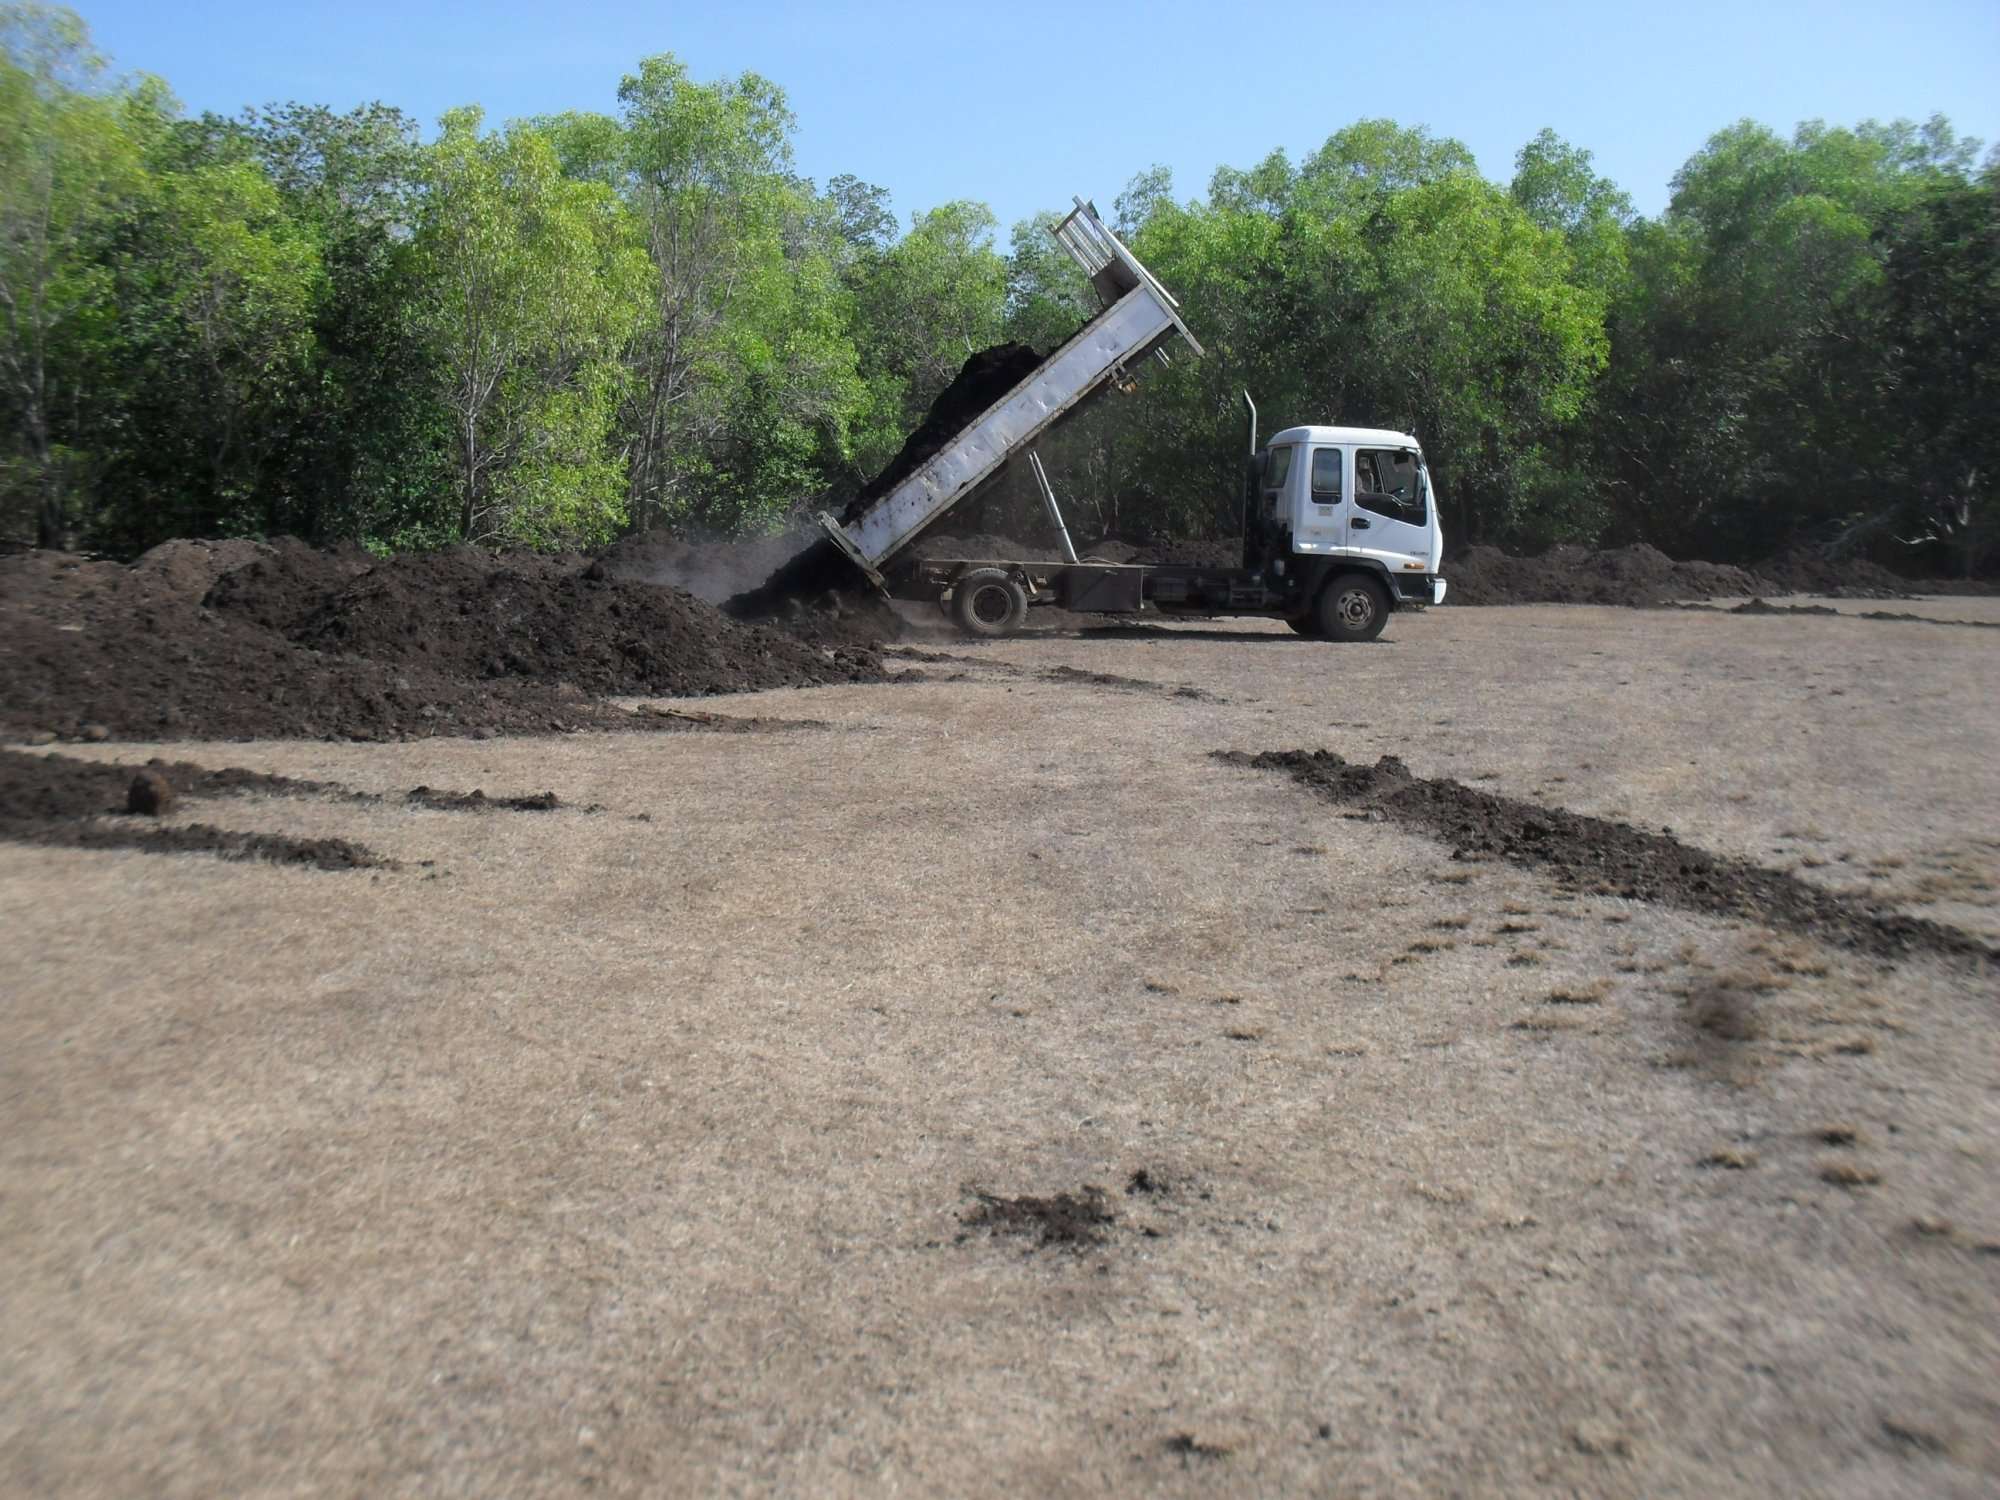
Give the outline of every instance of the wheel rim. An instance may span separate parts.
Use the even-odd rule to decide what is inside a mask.
[[[1376,613],[1376,603],[1371,590],[1356,585],[1342,591],[1336,602],[1336,612],[1341,624],[1355,630],[1365,629],[1372,624]]]
[[[1011,613],[1012,603],[1008,590],[998,585],[986,585],[976,591],[971,602],[972,615],[982,623],[992,625],[1004,622]]]

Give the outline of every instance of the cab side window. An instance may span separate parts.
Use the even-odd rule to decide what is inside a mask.
[[[1312,499],[1315,504],[1332,505],[1340,502],[1342,495],[1342,450],[1335,448],[1317,448],[1313,451],[1311,475]]]
[[[1289,474],[1294,449],[1289,445],[1268,448],[1264,454],[1262,484],[1263,496],[1263,511],[1266,516],[1276,517],[1279,500]]]
[[[1356,453],[1356,507],[1395,520],[1421,525],[1426,523],[1427,505],[1421,473],[1415,454],[1408,450],[1364,450]]]

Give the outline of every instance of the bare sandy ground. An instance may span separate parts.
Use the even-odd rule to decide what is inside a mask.
[[[311,800],[207,802],[178,817],[361,841],[403,863],[364,874],[0,845],[0,1491],[23,1494],[1992,1494],[2000,1483],[2000,1060],[1991,972],[1924,959],[1889,965],[1750,926],[1564,892],[1211,758],[1213,749],[1331,748],[1675,834],[2000,938],[2000,639],[1926,623],[1575,609],[1433,611],[1367,648],[1328,647],[1250,625],[925,645],[924,683],[766,694],[704,707],[824,723],[801,731],[408,744],[172,746],[171,755],[397,792],[417,785],[560,794],[565,811],[473,814]],[[1115,1217],[1096,1244],[1046,1246],[968,1226],[980,1193],[1049,1195],[1094,1185]],[[1128,677],[1140,687],[1045,678],[1055,668]],[[76,752],[141,761],[150,746]]]

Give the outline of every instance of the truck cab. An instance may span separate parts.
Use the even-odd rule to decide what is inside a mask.
[[[1412,435],[1382,429],[1299,425],[1274,434],[1254,459],[1245,536],[1247,570],[1293,581],[1292,598],[1315,601],[1330,578],[1358,573],[1378,583],[1383,596],[1372,603],[1390,609],[1442,603],[1447,585],[1439,575],[1443,544],[1435,496],[1419,445]],[[1370,602],[1357,596],[1356,610]]]

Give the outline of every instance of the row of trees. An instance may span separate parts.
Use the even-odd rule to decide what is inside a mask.
[[[448,113],[429,142],[399,110],[295,105],[189,119],[157,80],[112,77],[72,13],[13,5],[0,22],[0,535],[128,552],[170,535],[291,532],[396,547],[450,541],[591,545],[629,528],[751,533],[852,488],[885,462],[969,352],[1008,336],[1048,348],[1095,309],[1088,287],[1047,234],[1053,214],[1014,226],[1005,250],[989,209],[953,202],[898,224],[883,190],[844,176],[822,187],[797,175],[785,96],[756,75],[705,84],[662,55],[622,81],[615,115],[574,113],[489,127],[475,108]],[[1198,533],[1232,528],[1246,386],[1270,422],[1346,422],[1414,429],[1429,452],[1456,538],[1512,544],[1647,539],[1677,551],[1749,557],[1801,539],[1928,543],[1966,567],[1994,550],[2000,296],[2000,162],[1936,121],[1773,132],[1746,122],[1718,133],[1678,174],[1666,213],[1644,220],[1584,152],[1545,132],[1521,150],[1511,184],[1486,181],[1462,144],[1379,120],[1349,126],[1297,164],[1279,152],[1184,199],[1162,168],[1140,174],[1116,201],[1117,226],[1178,296],[1210,356],[1152,373],[1139,399],[1110,398],[1052,437],[1043,451],[1082,529]]]

